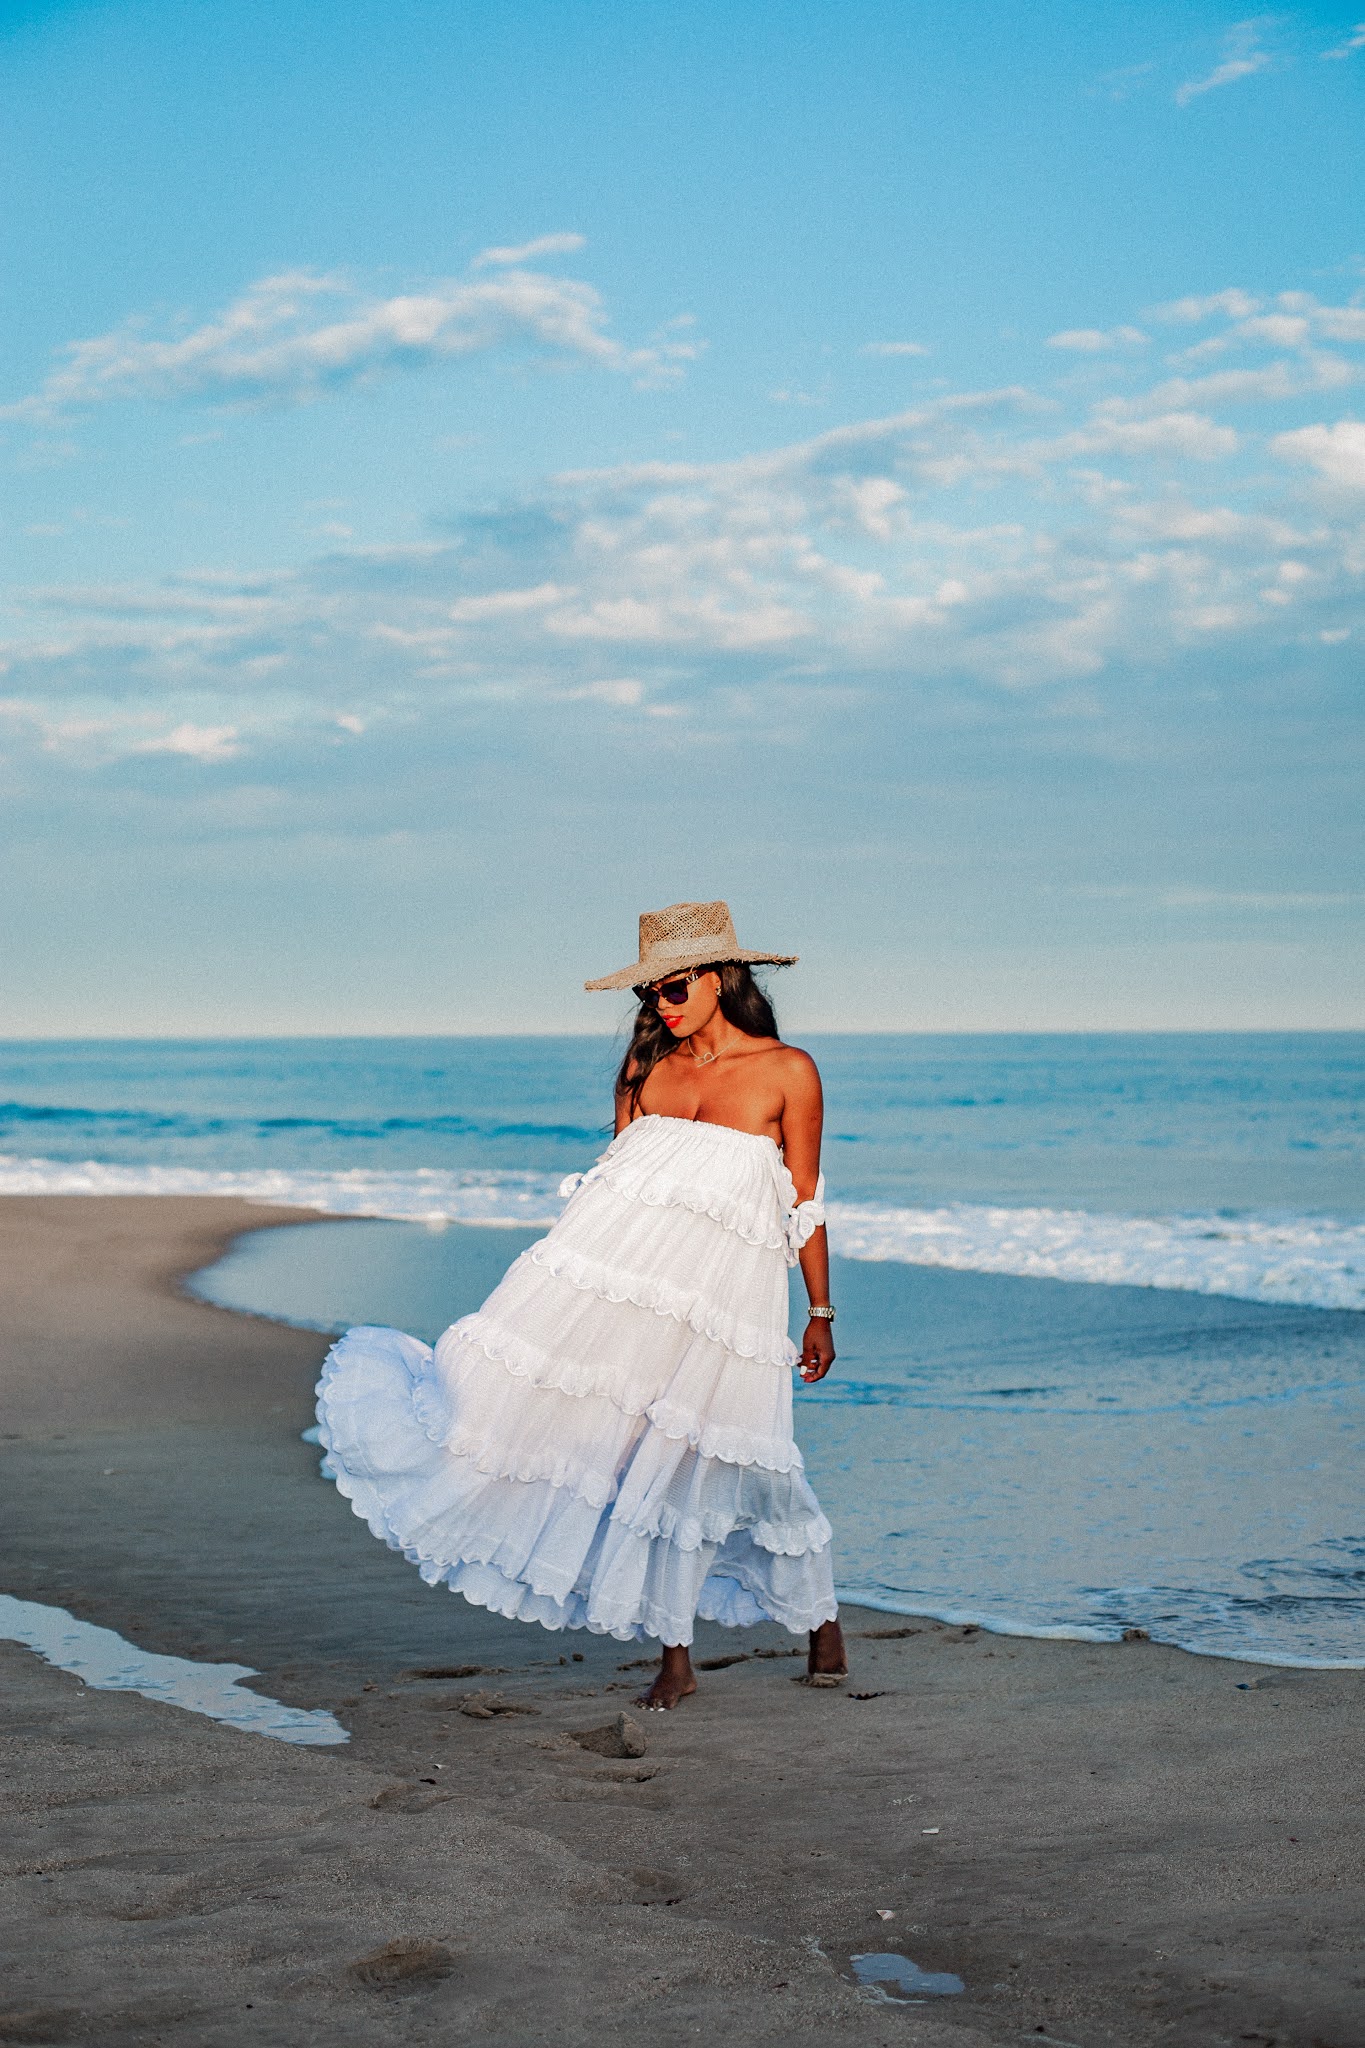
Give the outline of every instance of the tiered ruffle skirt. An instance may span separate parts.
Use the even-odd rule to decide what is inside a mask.
[[[433,1349],[398,1331],[373,1327],[350,1329],[328,1355],[317,1392],[324,1469],[377,1536],[415,1563],[424,1578],[508,1617],[636,1639],[690,1643],[695,1616],[736,1626],[772,1619],[799,1633],[835,1616],[829,1526],[809,1486],[791,1429],[794,1352],[787,1334],[787,1267],[822,1215],[818,1198],[800,1207],[773,1141],[714,1125],[647,1116],[628,1126],[589,1173],[566,1185],[572,1196],[558,1224],[517,1260],[481,1309],[448,1328]]]

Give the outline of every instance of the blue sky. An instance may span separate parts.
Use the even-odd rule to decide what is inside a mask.
[[[1253,15],[1201,5],[652,3],[225,5],[0,5],[6,319],[0,397],[1,1032],[55,1034],[615,1028],[619,1007],[579,985],[629,958],[637,910],[684,896],[727,895],[747,940],[803,954],[779,988],[790,1028],[1164,1028],[1362,1024],[1361,687],[1365,624],[1365,30],[1360,3]]]

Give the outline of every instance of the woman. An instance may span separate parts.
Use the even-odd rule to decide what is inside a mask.
[[[809,1636],[808,1675],[832,1684],[847,1671],[832,1582],[829,1528],[808,1485],[791,1430],[791,1365],[810,1383],[823,1378],[834,1360],[819,1155],[822,1113],[819,1075],[808,1055],[783,1044],[750,963],[790,964],[791,957],[740,949],[727,905],[712,901],[641,915],[639,961],[585,987],[635,990],[641,1005],[617,1082],[615,1139],[592,1169],[563,1183],[569,1206],[547,1236],[520,1257],[480,1310],[448,1328],[433,1350],[396,1330],[350,1329],[327,1357],[317,1395],[325,1469],[373,1531],[419,1566],[423,1576],[508,1617],[662,1643],[661,1669],[639,1704],[668,1710],[697,1688],[688,1652],[696,1616],[736,1626],[772,1619]],[[787,1336],[787,1265],[800,1262],[813,1308],[799,1354]]]

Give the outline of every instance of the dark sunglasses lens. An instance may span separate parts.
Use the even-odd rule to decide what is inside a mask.
[[[642,1004],[648,1007],[657,1008],[662,1000],[676,1005],[687,1001],[690,984],[685,976],[657,986],[636,986],[635,993]]]

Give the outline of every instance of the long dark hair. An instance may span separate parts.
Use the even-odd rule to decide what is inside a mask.
[[[713,963],[700,971],[714,972],[720,977],[719,1006],[725,1020],[749,1036],[778,1038],[780,1034],[772,1004],[745,962]],[[632,1119],[638,1110],[642,1090],[657,1063],[678,1045],[655,1007],[641,1003],[635,1022],[632,1037],[621,1064],[616,1081],[617,1094],[628,1099]]]

